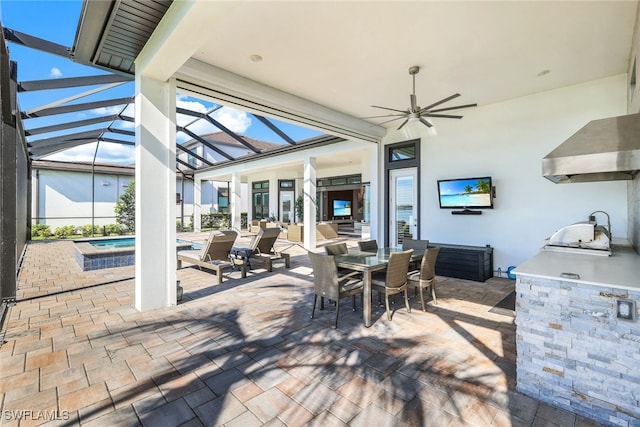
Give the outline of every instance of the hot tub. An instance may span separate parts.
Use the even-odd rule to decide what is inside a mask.
[[[110,238],[74,240],[75,248],[74,255],[78,264],[83,271],[88,271],[100,269],[121,267],[134,265],[135,261],[135,237],[110,237]],[[185,240],[177,239],[176,245],[178,250],[189,249],[199,249],[199,245]]]

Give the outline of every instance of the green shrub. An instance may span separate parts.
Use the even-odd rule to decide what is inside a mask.
[[[246,212],[241,212],[241,229],[248,229],[248,213]]]
[[[45,239],[51,236],[51,230],[49,225],[43,224],[33,224],[31,230],[32,237],[38,237],[45,238]]]
[[[75,227],[73,226],[62,226],[55,229],[54,234],[57,238],[63,239],[73,235],[75,234]]]
[[[219,229],[226,230],[231,228],[231,215],[227,213],[212,213],[208,214],[201,214],[201,222],[202,228],[207,229],[212,229],[217,230]]]
[[[116,222],[127,228],[131,233],[135,232],[135,202],[136,198],[135,191],[135,182],[131,181],[128,185],[124,193],[120,197],[115,207]]]
[[[109,235],[122,235],[124,230],[122,225],[117,223],[115,224],[108,224],[104,226],[106,234]]]
[[[100,234],[100,227],[96,225],[97,226],[93,226],[90,224],[88,224],[81,227],[81,233],[83,237],[87,237],[91,236],[95,234]]]

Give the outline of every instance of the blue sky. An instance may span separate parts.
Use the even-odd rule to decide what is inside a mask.
[[[461,194],[465,193],[465,187],[470,186],[473,190],[477,190],[477,184],[482,179],[476,178],[472,179],[465,179],[445,181],[439,181],[440,195],[454,195]]]
[[[54,0],[46,1],[24,0],[0,0],[0,19],[4,27],[69,47],[73,45],[82,5],[81,0]],[[18,81],[39,80],[105,74],[102,70],[77,64],[67,59],[8,42],[10,58],[18,63]],[[215,112],[212,116],[233,131],[257,139],[282,144],[282,139],[249,114],[232,108],[225,107]],[[18,94],[21,111],[29,111],[94,88],[80,88],[64,89]],[[25,122],[26,130],[54,124],[121,112],[125,106],[117,106],[110,108],[60,116],[31,119]],[[96,161],[101,162],[123,164],[134,164],[134,148],[120,144],[100,142]],[[71,161],[92,161],[97,145],[93,143],[51,155],[47,159]],[[127,83],[102,92],[75,100],[69,103],[83,103],[98,100],[134,96],[134,83]],[[272,121],[292,138],[297,141],[319,135],[321,133],[282,122]],[[177,104],[185,108],[202,112],[212,107],[214,103],[179,94]],[[29,141],[81,131],[102,128],[107,125],[103,123],[76,130],[70,130],[30,137]],[[198,135],[218,131],[205,121],[199,121],[188,128]],[[123,129],[133,129],[133,123],[118,121],[113,126]],[[178,116],[178,125],[184,125],[194,119]],[[179,144],[190,138],[180,132],[177,136]],[[111,137],[133,141],[132,138],[106,134]],[[124,114],[133,117],[133,111],[130,107]]]

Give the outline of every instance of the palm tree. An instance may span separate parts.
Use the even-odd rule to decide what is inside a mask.
[[[466,187],[465,185],[464,191],[467,193],[471,193],[473,189],[471,186],[467,185]]]
[[[483,193],[488,193],[490,192],[490,188],[489,181],[487,180],[480,180],[477,185],[478,192]]]

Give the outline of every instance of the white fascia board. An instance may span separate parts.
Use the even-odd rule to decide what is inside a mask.
[[[285,154],[260,159],[253,161],[248,161],[239,165],[237,164],[206,171],[198,172],[194,173],[194,179],[205,180],[220,180],[220,178],[230,176],[233,172],[238,173],[242,176],[248,174],[277,165],[283,165],[295,163],[299,163],[302,171],[303,162],[305,158],[312,157],[338,156],[342,152],[346,152],[356,150],[360,150],[372,147],[372,143],[366,143],[354,141],[343,141],[338,143],[330,144],[320,147],[309,149],[294,150]]]
[[[179,68],[202,46],[203,40],[201,33],[218,21],[224,19],[236,8],[240,6],[242,2],[217,2],[213,7],[211,2],[195,0],[182,0],[173,2],[136,59],[135,64],[136,74],[143,74],[160,81],[168,81]]]
[[[378,143],[386,134],[385,128],[275,88],[194,59],[189,59],[176,74],[178,88],[191,92],[198,96],[208,96],[227,105],[231,104],[249,112],[270,117],[276,117],[282,120],[316,129],[324,133],[354,140]]]

